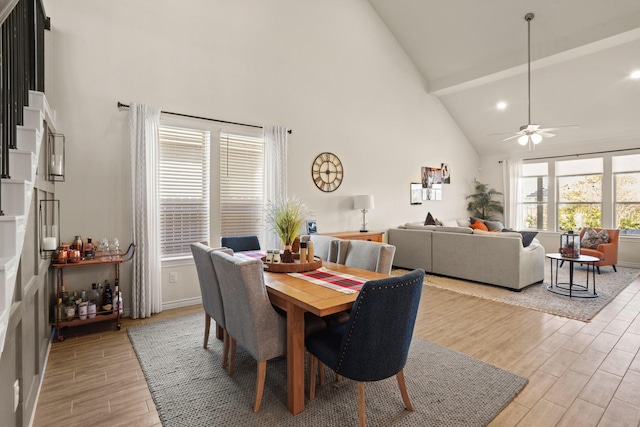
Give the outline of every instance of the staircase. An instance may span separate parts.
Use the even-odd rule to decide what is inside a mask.
[[[11,179],[1,179],[1,205],[5,216],[0,216],[0,356],[4,348],[5,338],[15,290],[18,267],[26,233],[27,220],[34,195],[34,187],[40,151],[44,138],[45,131],[43,122],[46,121],[50,129],[55,129],[52,112],[43,93],[29,90],[29,106],[23,108],[24,116],[23,125],[17,126],[17,149],[11,149],[9,153],[9,159],[11,166]]]

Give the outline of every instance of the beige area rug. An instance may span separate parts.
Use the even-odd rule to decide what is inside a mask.
[[[617,273],[610,267],[602,267],[600,276],[596,272],[596,291],[600,297],[594,298],[570,298],[549,292],[546,288],[550,281],[550,268],[549,263],[545,261],[545,278],[544,283],[531,285],[518,292],[495,286],[435,275],[427,274],[425,278],[425,285],[486,299],[523,307],[582,321],[588,322],[634,280],[640,274],[640,270],[631,268],[617,267]],[[585,283],[586,277],[586,267],[576,265],[574,269],[574,283]],[[568,282],[569,272],[568,264],[559,269],[558,282]],[[407,271],[403,269],[394,269],[392,275],[402,274]]]
[[[268,361],[264,394],[259,414],[252,411],[256,378],[256,361],[238,345],[234,375],[230,378],[221,367],[222,343],[211,334],[208,350],[202,347],[204,324],[203,312],[128,329],[129,336],[142,368],[163,427],[256,426],[311,426],[315,427],[354,426],[358,424],[357,383],[346,379],[336,384],[329,368],[325,370],[326,384],[318,387],[315,401],[306,401],[305,411],[294,416],[286,408],[286,359],[280,358]],[[365,387],[367,419],[368,426],[425,427],[430,426],[484,427],[509,404],[529,381],[525,378],[495,367],[479,360],[428,341],[416,338],[412,342],[404,371],[409,395],[415,408],[414,412],[405,411],[395,378],[367,383]]]

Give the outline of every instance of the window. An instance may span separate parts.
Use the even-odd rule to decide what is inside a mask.
[[[246,235],[257,235],[262,243],[264,241],[263,230],[263,182],[264,146],[263,138],[226,133],[221,133],[220,138],[220,210],[221,236]]]
[[[542,230],[547,229],[547,219],[548,211],[547,207],[548,197],[548,164],[546,163],[535,163],[523,164],[522,172],[523,176],[521,182],[519,199],[521,206],[519,212],[522,212],[524,220],[522,223],[524,228]]]
[[[614,177],[614,186],[615,224],[616,228],[635,231],[631,234],[640,234],[640,154],[635,155],[619,156],[612,157],[612,170]]]
[[[210,241],[210,223],[209,219],[210,201],[210,132],[189,128],[161,125],[159,129],[159,156],[158,177],[160,221],[160,239],[162,259],[191,256],[190,244],[199,241]]]
[[[558,229],[563,230],[576,230],[585,227],[602,227],[602,177],[603,163],[602,158],[586,159],[560,161],[556,162],[556,169],[558,196],[557,211]]]

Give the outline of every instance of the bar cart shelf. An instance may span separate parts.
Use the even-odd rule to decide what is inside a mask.
[[[120,265],[124,262],[130,261],[134,257],[136,246],[132,242],[124,254],[113,256],[103,260],[100,251],[96,253],[95,259],[85,259],[74,262],[68,262],[62,263],[52,262],[51,267],[56,270],[56,303],[64,282],[64,270],[70,268],[84,268],[94,266],[100,266],[113,265],[115,269],[115,275],[114,286],[119,285],[120,271]],[[97,311],[95,318],[80,319],[77,313],[72,320],[60,319],[56,313],[54,321],[55,335],[60,342],[65,339],[61,332],[62,328],[84,325],[108,321],[116,321],[116,329],[121,329],[121,320],[122,314],[117,307],[113,307],[113,311]]]

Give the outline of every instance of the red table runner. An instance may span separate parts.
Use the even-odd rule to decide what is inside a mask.
[[[299,273],[288,273],[289,275],[323,286],[345,293],[350,294],[359,292],[363,284],[368,280],[359,277],[326,269],[324,266],[320,268],[312,271]]]

